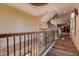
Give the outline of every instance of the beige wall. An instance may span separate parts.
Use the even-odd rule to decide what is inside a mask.
[[[72,37],[71,37],[75,45],[79,52],[79,14],[76,20],[76,37],[72,32]],[[75,4],[74,7],[74,8],[78,8],[79,10],[79,4]],[[71,28],[71,30],[72,30],[72,29]]]
[[[71,37],[75,45],[79,52],[79,17],[78,15],[76,22],[76,37],[73,32]],[[71,30],[72,30],[72,29],[71,28]]]
[[[20,11],[15,9],[8,6],[7,6],[0,4],[0,33],[6,33],[19,32],[28,32],[35,31],[39,31],[39,17],[36,17],[31,15],[27,13],[26,14]]]
[[[40,19],[41,16],[37,17],[36,17],[27,13],[25,13],[16,9],[9,6],[8,6],[1,4],[0,5],[0,34],[3,33],[11,33],[24,32],[28,32],[39,31],[39,27],[40,21],[39,23]],[[0,38],[0,47],[5,47],[7,45],[6,42],[6,38]],[[11,45],[12,43],[13,45],[13,41],[11,40],[9,40]],[[17,43],[18,41],[18,37],[16,41]],[[10,38],[8,39],[12,39],[14,38]]]

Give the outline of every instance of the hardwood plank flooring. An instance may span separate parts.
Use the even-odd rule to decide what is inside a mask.
[[[54,46],[53,48],[52,46],[52,48],[47,55],[48,56],[78,56],[79,54],[75,46],[70,38],[68,34],[67,35],[65,34],[63,35],[62,35],[60,39],[57,40]],[[62,39],[63,38],[65,39]]]

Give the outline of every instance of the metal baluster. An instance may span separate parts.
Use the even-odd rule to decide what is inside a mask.
[[[21,55],[21,34],[19,38],[20,40],[19,46],[20,48],[20,57]]]
[[[29,55],[29,33],[28,35],[28,57]]]
[[[36,55],[36,33],[35,35],[35,57]]]
[[[45,32],[43,32],[43,36],[44,44],[44,50],[45,48],[45,44],[46,46],[45,41]]]
[[[38,55],[41,55],[39,54],[40,52],[39,48],[40,50],[40,44],[39,46],[40,40],[40,33],[38,33],[38,40],[37,38],[38,44],[37,49],[38,53],[37,51]]]
[[[7,36],[7,56],[9,56],[9,38]]]
[[[54,30],[52,33],[52,39],[53,37],[52,42],[56,41],[54,39]]]
[[[48,41],[49,36],[48,38],[48,32],[46,32],[46,46],[47,44],[46,48],[46,50],[49,44]]]
[[[37,54],[38,56],[38,43],[39,45],[38,40],[38,36],[39,36],[37,32],[37,41],[36,39],[37,44],[36,48]]]
[[[16,55],[15,52],[15,35],[14,38],[14,57]]]
[[[32,55],[32,33],[31,35],[31,57]]]
[[[24,35],[24,57],[26,54],[26,35]]]
[[[53,36],[55,41],[55,31],[53,31]]]
[[[36,57],[38,54],[38,35],[39,37],[38,33],[34,34],[36,35],[36,37],[35,41],[36,39],[35,43],[35,47]]]
[[[46,48],[47,50],[47,44],[48,46],[47,41],[47,32],[45,32],[45,40]]]
[[[36,34],[36,57],[37,55],[37,32]]]
[[[35,33],[34,35],[34,57],[35,55]]]

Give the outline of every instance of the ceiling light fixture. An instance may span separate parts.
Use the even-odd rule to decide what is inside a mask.
[[[31,5],[38,6],[43,6],[49,4],[47,3],[30,3]]]

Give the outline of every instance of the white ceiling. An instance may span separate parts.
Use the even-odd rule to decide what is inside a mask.
[[[57,13],[58,14],[65,13],[63,12],[68,12],[72,10],[74,8],[75,4],[71,3],[50,3],[47,5],[40,7],[33,6],[27,3],[7,3],[9,4],[5,4],[11,6],[26,13],[29,13],[35,16],[38,16],[46,13],[52,11]]]

